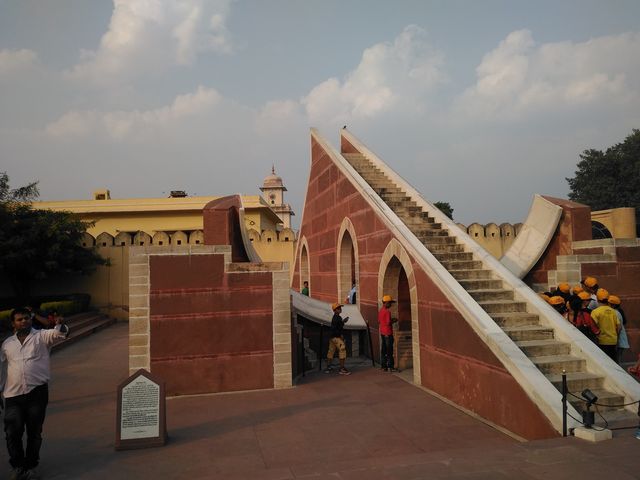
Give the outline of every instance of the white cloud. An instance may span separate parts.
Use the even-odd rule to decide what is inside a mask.
[[[329,124],[335,125],[371,118],[394,109],[419,110],[422,106],[425,94],[445,79],[442,69],[443,55],[431,48],[426,38],[426,31],[419,27],[410,24],[392,42],[379,43],[365,50],[358,66],[348,74],[343,82],[336,78],[327,79],[312,89],[302,102],[312,123]]]
[[[46,126],[45,131],[50,137],[61,139],[71,139],[79,137],[92,135],[105,136],[116,141],[121,141],[125,139],[157,134],[163,130],[169,129],[188,119],[211,111],[221,100],[219,93],[214,89],[199,87],[196,92],[177,96],[171,105],[155,109],[143,111],[119,111],[109,112],[87,111],[70,111],[55,121]]]
[[[492,51],[486,55],[476,70],[477,78],[476,84],[464,92],[455,102],[455,112],[463,119],[470,117],[515,119],[537,112],[550,112],[575,108],[601,106],[619,106],[640,100],[640,33],[629,33],[601,37],[578,43],[562,42],[536,45],[529,30],[519,30],[511,33]]]
[[[159,72],[174,65],[192,64],[198,54],[207,52],[228,53],[232,52],[232,45],[226,23],[230,8],[230,0],[113,0],[114,8],[108,29],[102,37],[97,51],[81,51],[81,62],[67,74],[73,79],[98,84],[108,84],[126,81],[143,74]]]
[[[11,73],[22,71],[35,65],[38,59],[37,55],[34,51],[26,49],[15,50],[3,49],[0,52],[0,76]]]

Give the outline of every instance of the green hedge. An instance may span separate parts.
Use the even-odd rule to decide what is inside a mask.
[[[8,309],[10,310],[4,310],[0,311],[0,330],[7,330],[11,331],[12,330],[11,325],[11,315],[12,309]]]
[[[40,311],[44,314],[55,311],[60,315],[70,315],[84,311],[84,304],[80,301],[76,301],[66,300],[64,301],[45,302],[40,305]]]

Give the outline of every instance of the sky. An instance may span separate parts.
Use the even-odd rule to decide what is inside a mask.
[[[164,197],[172,190],[184,190],[191,195],[255,194],[273,165],[288,189],[286,200],[295,210],[294,227],[299,224],[310,167],[310,127],[315,127],[337,148],[343,124],[429,200],[450,202],[456,222],[524,222],[534,193],[566,198],[569,192],[565,178],[573,176],[582,150],[604,149],[621,141],[640,125],[640,3],[636,0],[499,1],[495,0],[91,0],[0,0],[0,171],[6,171],[14,187],[38,180],[42,200],[89,199],[95,189],[110,188],[112,198]]]

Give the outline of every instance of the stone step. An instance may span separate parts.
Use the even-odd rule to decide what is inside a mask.
[[[469,261],[444,261],[440,263],[449,271],[455,270],[459,270],[482,269],[482,261],[471,260]]]
[[[568,355],[570,352],[570,345],[566,343],[555,340],[529,340],[525,341],[519,341],[514,343],[529,357],[533,360],[531,357],[541,356],[564,355]]]
[[[511,300],[489,300],[477,302],[488,314],[502,312],[526,312],[526,302],[519,302]]]
[[[420,239],[424,238],[435,237],[448,237],[449,235],[447,231],[445,230],[430,228],[428,224],[424,224],[417,225],[409,225],[410,230]],[[451,237],[454,241],[447,243],[455,244],[455,238]]]
[[[587,372],[567,372],[567,387],[569,391],[579,396],[580,396],[580,392],[587,388],[592,390],[602,388],[603,378],[599,375]],[[554,386],[560,391],[562,387],[562,375],[553,373],[545,375]]]
[[[509,300],[514,300],[514,293],[512,290],[502,289],[483,289],[481,290],[468,290],[468,292],[475,300],[479,302],[486,301]]]
[[[418,206],[414,202],[410,202],[414,205],[409,204],[405,205],[390,205],[387,203],[394,211],[398,216],[404,215],[413,216],[418,214],[422,212],[422,207]],[[390,202],[393,203],[395,202]]]
[[[481,269],[463,269],[459,270],[450,270],[449,273],[457,280],[483,279],[488,279],[492,278],[493,274],[491,270]],[[426,242],[424,242],[426,246]]]
[[[410,210],[419,211],[414,209],[415,207],[420,208],[420,212],[422,207],[418,207],[416,202],[411,200],[403,200],[389,199],[385,199],[385,203],[395,211],[395,209],[401,210],[405,210],[410,211]]]
[[[379,188],[374,188],[374,190],[377,194],[381,196],[381,197],[385,195],[398,194],[405,195],[399,187],[393,187],[387,188],[377,187]]]
[[[65,340],[52,346],[51,351],[54,352],[66,348],[85,337],[92,334],[113,324],[117,321],[115,318],[111,318],[104,315],[97,315],[91,322],[83,324],[80,328],[72,326],[70,326],[70,334]]]
[[[526,312],[496,312],[489,314],[499,326],[503,327],[503,328],[529,326],[539,325],[539,319],[538,315]]]
[[[592,393],[598,397],[597,404],[598,411],[607,411],[622,410],[619,406],[625,403],[624,396],[599,388],[591,389]],[[581,391],[574,391],[573,395],[568,395],[568,400],[576,409],[579,413],[586,409],[586,402],[581,396]],[[627,415],[623,413],[623,417],[630,417],[630,424],[637,423],[637,416],[633,415]],[[591,410],[595,411],[595,406],[591,406]],[[574,395],[580,398],[577,398],[573,396]],[[611,419],[604,416],[609,420]]]
[[[467,261],[473,259],[473,254],[470,252],[441,252],[432,252],[435,258],[442,262],[443,261]]]
[[[460,280],[459,282],[462,287],[466,290],[499,289],[503,288],[502,287],[502,281],[498,279],[484,279],[480,280],[476,279],[471,279],[467,280]]]
[[[450,253],[455,253],[464,252],[464,245],[460,244],[452,244],[434,245],[436,244],[428,246],[430,251],[435,254],[436,252],[445,253],[445,252]]]
[[[416,235],[423,244],[428,248],[432,245],[443,245],[447,244],[451,245],[456,244],[456,239],[447,235],[447,232],[442,231],[440,232],[436,232],[432,234],[428,234],[424,232]],[[466,268],[471,270],[472,268]]]
[[[551,356],[540,356],[531,358],[532,362],[536,365],[541,372],[545,374],[562,374],[563,369],[568,373],[585,371],[586,367],[586,363],[584,359],[570,355],[553,355]]]
[[[539,325],[524,325],[526,326],[506,327],[502,328],[513,341],[544,340],[554,338],[554,330],[551,328]]]

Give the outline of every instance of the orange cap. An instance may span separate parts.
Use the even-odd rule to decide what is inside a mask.
[[[332,310],[334,311],[339,308],[343,306],[344,305],[337,302],[336,302],[332,304]]]
[[[578,295],[579,293],[584,291],[584,289],[579,285],[575,285],[573,288],[573,293],[574,295]]]
[[[561,283],[558,285],[558,289],[562,292],[565,293],[569,293],[570,289],[570,285],[567,283]]]
[[[591,298],[590,294],[584,291],[583,291],[578,294],[578,296],[582,301],[591,300]]]
[[[390,302],[395,302],[392,297],[391,295],[384,295],[382,300],[384,304],[385,303]]]
[[[583,281],[582,283],[587,287],[591,288],[597,285],[597,279],[594,277],[586,277]]]
[[[602,288],[599,288],[596,293],[597,300],[602,302],[607,300],[609,296],[609,292],[606,290]]]
[[[563,297],[559,296],[554,296],[550,298],[549,303],[552,305],[560,305],[564,304],[564,300]]]
[[[619,305],[621,304],[621,301],[619,297],[615,295],[609,295],[608,299],[608,303],[610,304]]]

